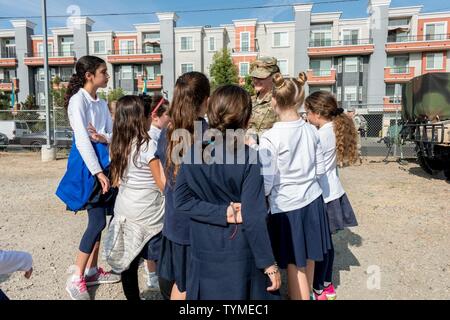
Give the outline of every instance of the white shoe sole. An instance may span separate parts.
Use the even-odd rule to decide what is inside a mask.
[[[75,299],[72,294],[70,290],[66,287],[65,289],[66,291],[69,295],[71,299],[75,301],[75,300],[79,300],[80,299]]]

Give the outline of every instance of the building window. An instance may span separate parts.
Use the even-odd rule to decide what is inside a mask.
[[[357,29],[353,30],[343,30],[343,34],[342,38],[344,46],[345,45],[357,45],[359,40],[359,30]]]
[[[239,76],[242,77],[246,77],[249,73],[249,63],[247,62],[242,62],[244,63],[239,63]]]
[[[2,49],[1,56],[4,58],[15,58],[16,56],[16,48],[15,39],[11,38],[12,39],[5,39],[2,44]]]
[[[279,59],[278,62],[278,66],[282,75],[289,75],[288,66],[288,60],[286,59]]]
[[[191,63],[184,63],[186,64],[181,64],[181,73],[183,74],[185,73],[194,71],[193,64]]]
[[[160,65],[147,65],[145,66],[144,67],[144,73],[143,77],[147,79],[148,80],[155,80],[157,76],[161,74],[161,69]]]
[[[311,25],[311,46],[315,47],[330,46],[332,42],[332,25],[330,24],[319,24],[315,25]]]
[[[341,101],[342,99],[342,87],[338,87],[337,90],[337,101]]]
[[[209,41],[208,45],[209,51],[216,51],[216,42],[215,37],[209,37]]]
[[[348,73],[353,72],[358,72],[358,57],[346,57],[345,60],[344,67],[344,71]]]
[[[42,57],[44,56],[44,52],[43,43],[39,43],[38,46],[38,57]],[[53,43],[48,43],[48,55],[49,57],[53,57]]]
[[[390,67],[390,70],[391,74],[402,74],[409,73],[409,55],[404,55],[400,56],[388,56],[387,61],[388,67]]]
[[[104,54],[106,53],[105,40],[95,40],[94,43],[94,54]]]
[[[425,27],[425,34],[426,40],[445,40],[447,37],[447,31],[446,33],[447,26],[445,22],[438,22],[440,23],[426,24]]]
[[[333,93],[332,92],[332,87],[330,86],[310,86],[310,94],[311,94],[318,91],[325,91]]]
[[[128,66],[125,65],[121,67],[121,71],[120,78],[122,80],[130,80],[134,79],[133,74],[133,68],[130,64],[130,66]]]
[[[331,59],[315,59],[310,61],[310,68],[312,69],[314,77],[315,76],[329,76],[331,75],[331,71],[332,63]]]
[[[250,50],[250,32],[241,32],[240,35],[240,44],[241,52],[249,52]]]
[[[285,47],[289,46],[288,32],[274,32],[273,37],[273,47]]]
[[[358,90],[356,86],[348,86],[344,88],[345,95],[344,96],[344,101],[349,102],[357,102],[358,100]]]
[[[428,53],[426,56],[426,70],[441,70],[443,69],[444,61],[444,57],[443,53]]]
[[[181,45],[180,50],[181,51],[190,51],[194,50],[193,43],[193,37],[181,37],[180,40]]]
[[[75,55],[74,54],[73,52],[74,40],[73,36],[62,36],[60,40],[60,56],[66,57],[71,56]]]
[[[362,102],[363,100],[363,88],[361,87],[359,87],[359,101]]]
[[[120,54],[123,55],[134,54],[135,50],[135,41],[133,40],[121,40],[120,43]]]
[[[69,82],[71,77],[72,76],[74,72],[73,68],[69,67],[61,67],[60,72],[60,77],[63,82]]]

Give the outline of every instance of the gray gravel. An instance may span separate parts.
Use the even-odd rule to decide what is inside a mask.
[[[442,175],[430,178],[413,162],[403,165],[393,162],[386,164],[374,158],[359,166],[347,168],[340,171],[343,183],[359,220],[359,227],[337,233],[334,238],[336,252],[334,278],[339,299],[450,299],[450,294],[450,203],[449,199],[450,185]],[[86,226],[86,216],[84,212],[75,215],[65,210],[65,206],[53,195],[66,166],[66,159],[50,163],[41,163],[38,154],[14,154],[0,153],[0,249],[23,250],[32,253],[34,260],[34,272],[31,280],[26,280],[21,273],[0,277],[0,287],[13,299],[69,299],[64,289],[68,267],[73,264],[79,241]],[[97,286],[90,291],[93,299],[124,299],[120,284]],[[144,292],[146,299],[161,299],[159,293]],[[141,288],[144,288],[143,270],[140,269]]]

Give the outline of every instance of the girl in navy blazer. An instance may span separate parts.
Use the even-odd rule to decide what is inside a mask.
[[[175,205],[177,214],[190,217],[190,232],[191,256],[187,278],[187,299],[204,300],[219,300],[278,299],[281,280],[273,254],[266,223],[267,210],[264,192],[264,183],[256,151],[244,144],[245,131],[252,112],[251,98],[245,90],[237,86],[227,85],[217,89],[210,98],[207,115],[210,129],[204,143],[199,145],[200,150],[195,150],[196,145],[187,153],[177,178],[175,190]],[[241,203],[240,212],[236,212],[234,223],[228,224],[227,211],[234,203]],[[239,130],[237,137],[224,135],[228,129]],[[194,156],[200,152],[204,156],[199,160]],[[209,210],[204,210],[206,204],[210,204]],[[209,216],[209,221],[205,221],[205,216]]]

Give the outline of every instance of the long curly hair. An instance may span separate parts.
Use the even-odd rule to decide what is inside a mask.
[[[126,171],[129,165],[131,159],[137,167],[137,161],[140,151],[143,147],[148,146],[150,139],[148,132],[148,121],[144,114],[144,108],[142,99],[136,96],[132,96],[128,95],[118,99],[114,122],[112,140],[110,148],[111,165],[110,163],[111,181],[113,186],[118,186]],[[133,159],[129,158],[134,145],[136,149]]]
[[[305,101],[305,106],[306,110],[319,115],[328,120],[333,122],[334,131],[336,138],[336,148],[338,165],[343,166],[354,164],[359,158],[357,148],[357,132],[352,119],[345,114],[343,109],[338,107],[337,101],[332,93],[325,91],[316,91],[307,97]]]
[[[180,76],[176,82],[172,103],[169,108],[168,113],[170,120],[167,130],[167,138],[166,161],[165,169],[166,177],[172,177],[172,182],[174,182],[181,163],[175,162],[172,156],[175,147],[181,142],[172,140],[175,130],[184,129],[184,133],[188,133],[189,137],[182,135],[183,142],[190,141],[193,143],[193,138],[195,122],[198,118],[198,114],[201,109],[203,104],[210,94],[210,84],[208,79],[203,73],[197,72],[188,72]],[[182,159],[185,148],[182,148],[177,155],[178,159]],[[172,175],[168,174],[172,171]]]
[[[64,105],[67,110],[69,103],[71,97],[77,93],[80,89],[84,87],[86,80],[86,74],[87,72],[95,74],[97,69],[106,62],[104,60],[96,56],[82,56],[77,62],[75,68],[76,73],[72,75],[69,81],[68,87],[64,99]]]

